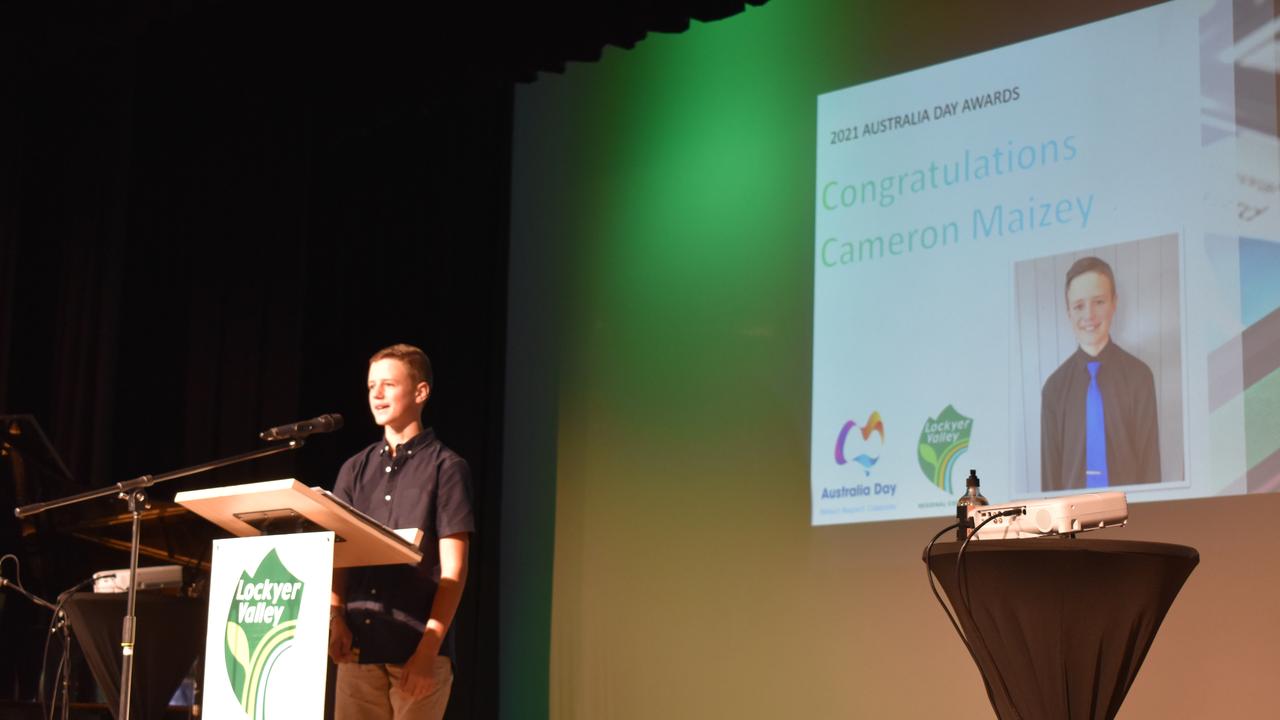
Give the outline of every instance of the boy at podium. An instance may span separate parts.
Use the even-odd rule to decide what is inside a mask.
[[[368,365],[368,400],[375,422],[384,429],[384,436],[345,462],[338,475],[333,494],[391,528],[421,528],[423,560],[418,566],[398,565],[364,567],[334,571],[329,652],[338,666],[334,707],[336,720],[434,720],[443,717],[452,685],[454,648],[450,627],[466,581],[469,536],[474,530],[468,463],[436,439],[432,429],[422,427],[422,413],[433,383],[430,361],[421,349],[400,343],[375,352]]]

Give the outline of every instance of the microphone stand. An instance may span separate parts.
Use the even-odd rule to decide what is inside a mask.
[[[61,684],[62,705],[61,720],[69,720],[71,693],[70,677],[72,665],[71,648],[71,637],[70,622],[64,611],[58,610],[57,628],[63,635],[63,646]]]
[[[132,518],[132,529],[130,553],[130,573],[125,616],[122,621],[120,694],[116,720],[131,720],[131,699],[134,665],[134,649],[136,633],[136,593],[142,510],[148,507],[146,488],[162,482],[203,472],[300,448],[304,443],[301,438],[290,440],[287,444],[272,446],[156,475],[145,475],[96,490],[80,493],[55,500],[29,504],[15,509],[15,517],[24,518],[46,511],[112,495],[126,501]]]

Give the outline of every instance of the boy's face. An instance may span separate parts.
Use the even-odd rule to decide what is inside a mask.
[[[394,428],[402,428],[420,418],[422,408],[426,401],[429,389],[425,382],[413,383],[406,363],[394,358],[384,358],[370,364],[368,375],[368,401],[376,424],[380,426],[390,425]]]
[[[1111,281],[1104,274],[1094,271],[1081,274],[1073,279],[1067,289],[1067,313],[1078,344],[1087,351],[1093,349],[1095,353],[1108,343],[1110,329],[1116,306],[1114,291]]]

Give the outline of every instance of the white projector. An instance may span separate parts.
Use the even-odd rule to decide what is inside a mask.
[[[1011,510],[1020,510],[1019,514],[1008,517],[998,517],[985,524],[977,533],[976,540],[1011,539],[1070,534],[1126,524],[1128,517],[1126,496],[1122,491],[1099,492],[975,507],[971,508],[969,515],[973,520],[975,527],[999,513]]]
[[[138,568],[137,590],[155,590],[181,587],[183,580],[182,565],[166,565]],[[128,591],[130,571],[125,569],[101,571],[93,574],[94,593],[119,593]]]

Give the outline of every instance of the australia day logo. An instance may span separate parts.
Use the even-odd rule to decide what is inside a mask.
[[[845,465],[851,460],[861,466],[865,474],[869,476],[872,468],[877,462],[884,444],[884,426],[878,411],[872,411],[865,424],[861,425],[852,420],[846,422],[838,434],[835,446],[835,460],[838,465]],[[873,434],[878,436],[878,441],[872,439]]]
[[[973,420],[960,414],[951,405],[947,405],[939,414],[937,418],[929,418],[922,428],[918,446],[918,458],[920,467],[926,478],[934,485],[948,494],[952,494],[952,471],[958,457],[968,449],[973,424]]]
[[[246,714],[256,720],[262,720],[265,714],[266,691],[272,672],[293,644],[304,585],[281,562],[273,548],[262,560],[253,576],[242,571],[231,603],[225,633],[225,661],[230,684]]]

